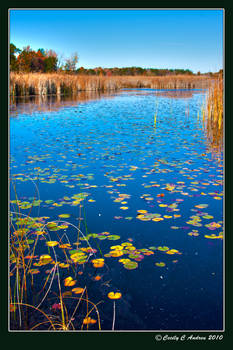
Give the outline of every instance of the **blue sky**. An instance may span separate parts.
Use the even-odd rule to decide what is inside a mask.
[[[17,10],[10,10],[10,41],[21,49],[29,44],[35,51],[39,48],[52,49],[64,58],[69,57],[72,53],[77,52],[79,56],[78,67],[92,68],[100,66],[105,67],[115,67],[138,66],[145,68],[174,68],[189,69],[195,72],[217,71],[223,67],[223,10],[217,10],[81,10]]]

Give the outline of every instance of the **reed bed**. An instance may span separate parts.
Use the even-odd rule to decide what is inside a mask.
[[[166,89],[179,89],[208,88],[213,79],[213,78],[206,76],[180,75],[166,76],[162,77],[156,76],[147,77],[143,76],[93,76],[72,74],[58,73],[18,73],[10,72],[10,95],[15,96],[44,95],[54,94],[58,95],[63,94],[74,94],[80,91],[114,91],[124,88],[143,88]]]
[[[223,82],[222,78],[220,78],[210,85],[208,92],[206,107],[205,111],[203,111],[203,120],[206,126],[206,130],[208,141],[212,149],[218,150],[222,148],[223,140],[223,124],[224,126],[223,119]]]

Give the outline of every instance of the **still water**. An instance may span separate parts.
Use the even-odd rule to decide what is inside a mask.
[[[63,293],[75,287],[86,287],[90,301],[97,304],[102,330],[117,330],[223,330],[223,152],[210,149],[201,117],[201,109],[205,100],[205,90],[157,90],[135,89],[99,95],[83,93],[70,100],[52,98],[45,100],[23,99],[10,106],[10,177],[15,188],[11,184],[11,210],[15,213],[20,211],[21,217],[37,217],[43,223],[59,221],[62,228],[47,231],[50,237],[39,236],[37,255],[49,253],[45,240],[70,242],[72,249],[90,246],[95,252],[87,252],[86,261],[74,265],[77,284],[73,287],[64,286],[63,280],[68,276],[73,276],[71,267],[59,269]],[[52,295],[56,290],[58,277],[56,273],[51,289],[42,305],[45,312],[51,312],[51,306],[55,302]],[[40,272],[33,276],[34,290],[45,282],[45,274],[50,265],[39,267]],[[83,308],[78,309],[72,320],[76,329],[80,329],[85,312]],[[95,257],[104,259],[104,266],[95,268],[92,261]],[[123,296],[115,301],[108,298],[108,292],[119,292]],[[43,296],[37,296],[36,302],[30,290],[27,298],[38,305]],[[54,246],[58,261],[62,261],[63,255],[59,246]],[[98,323],[88,325],[90,330],[98,330]],[[78,227],[81,231],[78,246],[72,245],[77,241]],[[91,315],[93,319],[97,319],[94,309]],[[20,204],[15,203],[16,193]]]

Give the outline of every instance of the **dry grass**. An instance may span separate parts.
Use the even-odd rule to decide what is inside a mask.
[[[64,94],[74,94],[80,91],[104,91],[117,90],[123,88],[144,88],[167,89],[181,89],[204,88],[208,88],[213,79],[209,77],[205,76],[179,75],[161,77],[127,76],[111,76],[113,77],[99,76],[76,75],[61,73],[12,73],[10,75],[10,94],[17,96],[33,95]]]
[[[208,140],[211,146],[211,148],[218,149],[222,147],[223,135],[223,80],[220,78],[213,83],[210,87],[208,93],[206,106],[206,110],[203,114],[204,121],[206,125],[207,134]]]

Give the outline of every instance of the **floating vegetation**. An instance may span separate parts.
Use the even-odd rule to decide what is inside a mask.
[[[22,112],[11,118],[11,144],[10,255],[10,328],[17,330],[78,330],[123,329],[125,325],[141,329],[140,317],[148,329],[161,328],[161,323],[175,327],[171,306],[166,305],[167,322],[164,317],[164,300],[161,291],[164,287],[173,304],[177,295],[181,296],[178,307],[184,312],[188,294],[199,305],[190,287],[187,266],[193,274],[197,288],[204,288],[215,295],[220,285],[217,279],[221,274],[221,254],[223,235],[223,154],[208,148],[203,130],[196,119],[196,113],[200,110],[206,92],[196,91],[184,100],[178,97],[174,100],[167,94],[160,96],[154,91],[131,91],[127,90],[105,99],[83,103],[48,112],[33,109],[33,113]],[[177,294],[171,289],[172,275],[182,282],[182,288],[177,283]],[[145,318],[153,310],[153,325]],[[156,111],[156,131],[154,125],[155,107]],[[134,301],[141,299],[140,308]],[[194,320],[187,316],[190,326]],[[216,296],[216,302],[219,308],[220,300]],[[119,292],[122,297],[113,299]],[[185,113],[189,103],[189,115]],[[210,291],[209,286],[217,286]],[[207,262],[201,265],[198,261]]]

